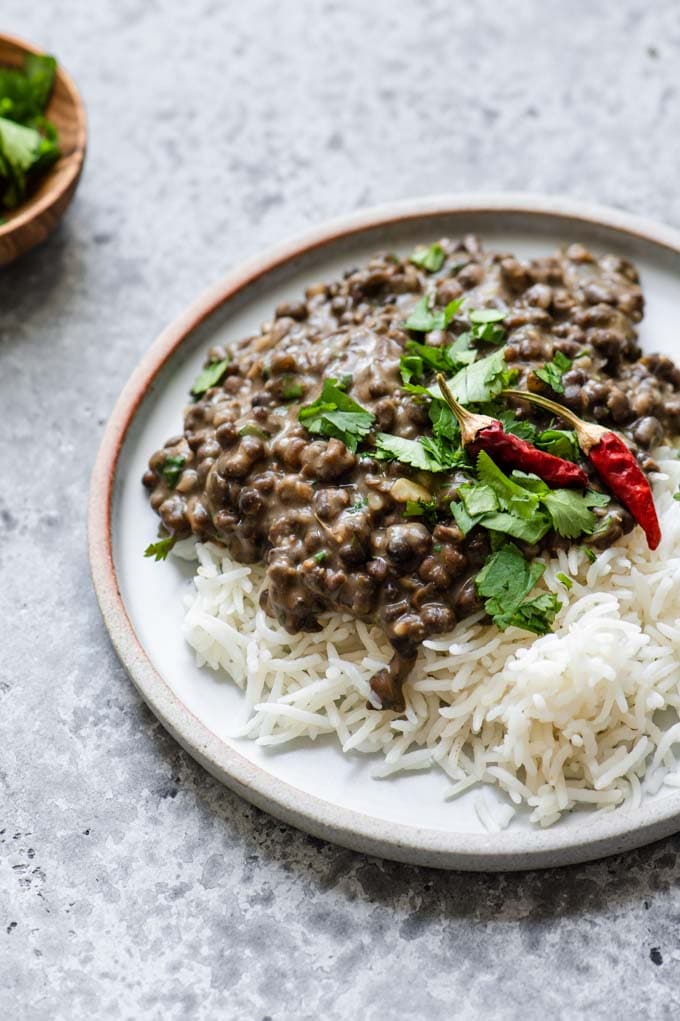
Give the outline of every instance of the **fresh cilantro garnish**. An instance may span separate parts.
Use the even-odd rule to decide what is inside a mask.
[[[440,435],[424,436],[420,439],[425,450],[440,466],[440,470],[459,467],[471,467],[468,456],[463,448],[455,445]]]
[[[54,57],[47,55],[31,55],[25,55],[23,68],[0,67],[0,116],[10,119],[18,123],[33,126],[40,122],[51,93],[56,73],[57,63]]]
[[[185,456],[169,456],[161,466],[160,471],[170,488],[175,488],[180,478],[185,461]]]
[[[253,422],[248,422],[239,429],[238,432],[239,436],[249,436],[256,437],[263,440],[267,440],[271,438],[272,435]]]
[[[191,389],[192,396],[200,396],[212,387],[218,385],[222,379],[229,364],[230,359],[226,358],[221,360],[212,362],[205,366],[199,374]]]
[[[463,303],[463,298],[455,299],[448,303],[444,309],[432,309],[432,295],[424,295],[414,307],[404,325],[405,329],[421,332],[427,332],[446,329]]]
[[[480,451],[477,460],[477,474],[480,482],[485,483],[495,494],[502,510],[506,511],[525,520],[529,520],[539,512],[540,501],[538,496],[528,488],[517,481],[505,475],[485,451]],[[548,487],[541,483],[548,492]]]
[[[498,512],[491,514],[484,515],[479,522],[487,529],[492,532],[499,532],[530,544],[534,544],[544,537],[550,529],[550,521],[546,515],[539,512],[529,519],[525,519],[513,513],[505,512]]]
[[[447,404],[441,400],[432,400],[429,411],[429,415],[433,430],[433,434],[437,437],[448,440],[460,447],[460,427],[455,416]]]
[[[571,590],[573,587],[573,579],[560,571],[556,576],[557,580],[568,590]]]
[[[611,498],[608,494],[595,490],[590,489],[585,491],[583,494],[583,499],[586,505],[590,507],[605,507],[611,502]]]
[[[409,261],[429,272],[437,272],[442,266],[445,260],[446,256],[442,246],[436,242],[428,247],[419,247],[409,256]]]
[[[452,371],[454,364],[451,359],[448,352],[448,348],[444,347],[436,347],[424,344],[414,340],[408,340],[404,348],[408,354],[418,356],[422,363],[435,372],[441,372],[448,373]]]
[[[458,336],[454,342],[449,346],[448,351],[449,357],[455,368],[470,364],[476,359],[477,353],[471,346],[475,338],[471,331],[466,331]]]
[[[431,523],[435,522],[437,518],[437,504],[436,500],[424,501],[426,500],[407,500],[403,512],[403,516],[408,518],[413,517],[423,517]]]
[[[374,422],[374,415],[363,408],[346,393],[341,382],[330,378],[325,380],[320,395],[313,403],[304,406],[299,410],[298,419],[310,433],[341,439],[351,452],[356,452],[359,443],[370,431]]]
[[[576,491],[564,489],[555,489],[542,496],[541,500],[550,515],[554,529],[560,535],[567,538],[576,538],[584,534],[592,534],[596,523],[595,514],[588,508],[585,497]]]
[[[498,499],[494,491],[490,486],[483,483],[476,484],[465,484],[459,487],[458,494],[468,514],[473,517],[498,510],[499,506]]]
[[[471,323],[475,325],[484,325],[489,323],[493,323],[501,321],[506,317],[506,312],[493,308],[472,309],[468,316]]]
[[[281,392],[284,401],[294,401],[300,399],[304,393],[304,386],[290,374],[284,374],[282,378]]]
[[[355,502],[347,508],[347,512],[352,514],[360,512],[368,507],[368,499],[365,497],[360,497],[355,500]]]
[[[170,536],[160,539],[156,542],[149,545],[144,552],[144,557],[154,557],[156,562],[166,559],[170,551],[177,541],[177,537],[173,536]]]
[[[606,495],[592,490],[581,493],[568,489],[552,489],[538,477],[517,471],[508,476],[498,467],[485,451],[481,451],[477,460],[478,485],[460,487],[459,491],[469,517],[489,530],[503,532],[517,539],[531,543],[537,542],[552,528],[561,536],[571,538],[593,533],[597,521],[590,506],[604,506],[609,499]],[[482,502],[491,504],[488,491],[492,492],[497,502],[496,508],[483,509]],[[458,521],[458,516],[452,504],[452,511]]]
[[[450,509],[454,519],[464,536],[468,534],[481,520],[481,516],[477,517],[471,517],[468,513],[462,501],[458,502],[452,501],[450,505]]]
[[[414,378],[418,379],[422,377],[426,368],[434,372],[440,372],[450,374],[473,361],[476,356],[476,352],[469,348],[469,335],[464,334],[452,344],[445,347],[435,347],[412,340],[408,340],[405,346],[406,354],[400,358],[400,370],[402,379],[405,384],[409,384]]]
[[[535,444],[538,448],[561,458],[575,462],[579,461],[580,451],[575,432],[571,430],[564,430],[552,428],[539,433],[535,440]]]
[[[321,550],[314,554],[313,558],[317,564],[321,564],[328,556],[328,552],[325,550]]]
[[[394,459],[421,470],[436,472],[448,470],[451,466],[442,462],[430,451],[425,448],[424,440],[412,440],[384,433],[377,433],[375,437],[376,447],[375,456],[380,459]]]
[[[424,366],[423,359],[416,355],[403,355],[400,360],[400,372],[402,380],[404,384],[410,384],[413,378],[418,379],[422,377]]]
[[[0,68],[0,205],[10,209],[20,204],[36,177],[60,157],[56,127],[44,117],[44,113],[52,90],[57,62],[50,56],[26,55],[22,69]]]
[[[484,600],[485,608],[501,631],[510,626],[516,626],[537,634],[545,634],[550,630],[556,614],[562,605],[552,594],[545,594],[530,600],[526,598],[544,572],[545,566],[535,561],[529,563],[513,543],[506,543],[488,558],[475,580],[478,593]]]
[[[484,409],[485,412],[498,419],[501,423],[505,432],[516,436],[529,442],[535,442],[536,436],[536,429],[530,421],[522,419],[518,419],[513,411],[506,409],[498,411]]]
[[[555,618],[562,605],[561,601],[553,593],[546,593],[522,603],[510,617],[509,624],[538,635],[542,635],[550,632]]]
[[[447,381],[452,392],[458,401],[463,405],[488,401],[499,394],[508,381],[508,371],[503,348],[486,357],[473,362],[461,370],[451,379]],[[437,384],[430,388],[430,394],[438,398],[442,398]]]
[[[471,332],[474,340],[497,345],[503,343],[505,336],[505,329],[499,325],[506,316],[507,312],[497,309],[475,309],[470,312],[468,317],[473,328]]]
[[[556,393],[560,394],[564,393],[564,386],[562,382],[562,375],[572,367],[572,360],[558,350],[554,355],[552,360],[546,363],[542,368],[534,370],[536,376],[544,382]]]

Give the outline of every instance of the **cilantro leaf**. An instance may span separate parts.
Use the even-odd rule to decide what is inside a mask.
[[[447,381],[450,388],[457,400],[463,405],[488,401],[500,393],[505,384],[507,369],[503,348],[486,357],[473,362],[461,370],[451,379]],[[436,384],[429,389],[432,395],[441,400],[440,388]]]
[[[482,325],[501,321],[506,317],[506,313],[501,310],[493,308],[472,309],[468,316],[471,323],[475,325]]]
[[[304,394],[304,386],[291,374],[284,374],[281,378],[281,388],[282,396],[284,401],[292,401],[299,400]]]
[[[229,357],[222,360],[210,363],[201,370],[190,391],[193,396],[200,396],[212,387],[218,385],[222,379],[230,362]]]
[[[37,121],[42,117],[51,93],[56,72],[56,59],[50,55],[25,55],[23,68],[0,67],[0,115],[26,126],[38,127]]]
[[[433,400],[430,406],[429,415],[433,430],[434,436],[446,439],[460,446],[460,428],[455,416],[447,404],[441,400]]]
[[[606,507],[611,501],[611,497],[607,494],[596,490],[588,489],[583,494],[583,500],[587,507]]]
[[[185,463],[185,456],[169,456],[161,466],[160,471],[170,487],[174,489],[181,476],[183,467]]]
[[[536,376],[545,383],[556,393],[560,394],[564,393],[564,386],[562,382],[562,375],[572,367],[572,360],[558,350],[554,355],[552,360],[546,363],[542,368],[534,370]]]
[[[166,559],[170,551],[177,541],[177,536],[168,536],[158,540],[158,541],[147,546],[144,552],[144,557],[154,557],[156,562]]]
[[[421,442],[426,452],[441,466],[440,471],[446,468],[465,467],[471,467],[467,453],[460,445],[456,446],[442,436],[422,436]]]
[[[505,336],[505,330],[500,324],[506,315],[504,311],[492,308],[472,309],[468,317],[473,327],[472,333],[474,340],[497,345],[503,343]]]
[[[463,299],[454,299],[447,304],[444,309],[431,309],[431,295],[424,295],[414,307],[404,325],[405,329],[413,330],[419,332],[428,332],[438,329],[446,329],[463,303]]]
[[[59,157],[59,151],[57,143],[42,135],[36,128],[20,125],[12,120],[0,117],[0,201],[8,208],[14,208],[24,199],[29,186],[31,177],[38,171],[47,167]]]
[[[416,355],[403,355],[400,360],[400,372],[402,380],[404,384],[409,384],[414,378],[419,379],[423,376],[424,363],[422,358]]]
[[[434,371],[446,373],[451,372],[453,368],[453,364],[449,356],[448,349],[444,347],[436,347],[421,343],[414,340],[408,340],[405,346],[405,350],[411,355],[415,355],[419,356],[423,363]]]
[[[482,515],[475,517],[471,517],[468,513],[462,501],[452,501],[450,505],[450,509],[456,523],[465,537],[482,519]]]
[[[429,272],[437,272],[442,266],[445,260],[446,256],[442,246],[436,242],[428,247],[418,247],[409,257],[410,262],[424,269]]]
[[[461,366],[469,364],[476,359],[477,353],[471,345],[474,339],[474,334],[470,331],[465,331],[457,337],[455,341],[448,347],[448,354],[451,361],[454,366]]]
[[[473,517],[498,510],[499,504],[495,493],[491,487],[483,483],[476,484],[463,484],[458,489],[458,494],[468,514]]]
[[[551,522],[547,515],[538,512],[529,519],[524,519],[514,514],[506,512],[500,512],[491,514],[486,514],[481,518],[479,523],[485,528],[493,532],[499,532],[511,536],[516,539],[532,544],[536,543],[547,534],[551,527]]]
[[[437,516],[437,504],[436,500],[424,501],[426,500],[407,500],[403,512],[403,516],[408,518],[417,517],[423,517],[432,524],[436,522]]]
[[[555,617],[561,608],[562,604],[555,594],[546,593],[522,603],[509,617],[507,626],[514,626],[538,635],[548,634],[552,629]]]
[[[513,543],[506,543],[496,552],[489,557],[475,579],[478,594],[485,600],[485,608],[502,631],[509,625],[510,618],[517,610],[545,571],[544,565],[536,561],[529,562]]]
[[[10,210],[20,204],[36,177],[60,156],[56,127],[43,115],[52,90],[57,62],[50,56],[26,55],[23,68],[0,68],[0,205]]]
[[[493,490],[497,497],[501,508],[527,520],[536,514],[539,504],[539,498],[533,493],[517,482],[505,475],[485,451],[480,451],[477,460],[477,472],[479,479]]]
[[[533,424],[529,420],[518,419],[513,411],[506,409],[495,413],[489,412],[494,417],[498,419],[501,423],[505,432],[516,436],[529,442],[535,442],[536,434],[536,430]]]
[[[27,54],[24,60],[24,72],[32,95],[35,114],[43,113],[51,94],[56,74],[57,63],[55,58],[50,55]]]
[[[595,515],[588,507],[582,494],[572,490],[562,489],[556,489],[541,497],[542,502],[550,515],[554,529],[560,535],[567,538],[576,538],[581,535],[592,533],[596,523]]]
[[[370,431],[374,422],[374,416],[351,398],[343,389],[342,383],[330,377],[324,381],[321,393],[317,399],[310,404],[302,406],[298,414],[298,419],[310,433],[339,439],[345,443],[349,450],[355,453],[359,443]]]
[[[429,451],[425,449],[424,443],[419,440],[412,440],[384,433],[377,433],[375,437],[376,447],[375,456],[380,459],[395,459],[418,469],[434,472],[447,471],[451,466],[443,463]]]
[[[539,433],[535,440],[535,444],[538,448],[561,458],[575,462],[579,461],[580,451],[574,430],[549,429]]]

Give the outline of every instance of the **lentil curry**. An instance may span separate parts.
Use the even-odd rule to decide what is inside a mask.
[[[525,261],[505,253],[485,252],[476,236],[420,247],[408,258],[381,253],[363,267],[348,270],[341,280],[309,286],[303,300],[282,304],[256,335],[211,350],[184,415],[184,431],[152,455],[143,481],[162,523],[162,538],[146,552],[162,558],[175,540],[191,535],[223,544],[238,561],[266,563],[268,583],[261,605],[290,631],[317,630],[320,614],[340,610],[383,627],[395,651],[390,664],[372,679],[373,705],[403,711],[402,687],[423,639],[450,630],[458,620],[483,608],[501,628],[514,625],[537,634],[548,632],[560,604],[553,595],[529,596],[543,569],[535,559],[577,542],[594,555],[634,527],[635,521],[579,449],[575,432],[545,409],[517,396],[517,390],[545,395],[576,414],[621,433],[645,474],[655,468],[649,449],[680,430],[680,370],[665,356],[640,352],[636,327],[643,315],[643,296],[633,264],[612,254],[597,258],[578,243],[557,254]],[[542,451],[574,464],[571,474],[584,479],[587,488],[559,488],[537,469],[523,472],[482,450],[466,450],[457,421],[435,379],[444,375],[457,402]]]

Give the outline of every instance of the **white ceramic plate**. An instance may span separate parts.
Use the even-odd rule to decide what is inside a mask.
[[[192,571],[173,560],[161,565],[142,557],[143,550],[156,534],[157,522],[140,481],[149,455],[181,427],[183,405],[209,345],[255,332],[280,301],[297,297],[310,282],[331,279],[380,248],[408,252],[418,242],[476,231],[488,246],[527,256],[545,253],[576,239],[599,252],[610,251],[632,258],[640,269],[647,305],[641,332],[642,347],[680,356],[677,324],[680,307],[680,234],[619,212],[559,199],[507,194],[422,199],[369,211],[327,225],[279,247],[235,270],[208,292],[156,340],[126,386],[109,421],[93,474],[90,504],[90,558],[98,599],[115,647],[143,698],[184,748],[225,784],[273,815],[311,833],[349,847],[415,863],[465,869],[519,869],[576,862],[641,845],[680,828],[680,793],[664,792],[644,800],[640,808],[597,814],[578,811],[547,830],[537,830],[519,815],[503,833],[487,834],[474,809],[475,790],[452,802],[442,799],[451,783],[438,771],[373,780],[372,758],[358,753],[345,756],[331,739],[275,751],[230,736],[245,716],[244,698],[235,685],[206,668],[199,670],[181,636],[182,596]]]

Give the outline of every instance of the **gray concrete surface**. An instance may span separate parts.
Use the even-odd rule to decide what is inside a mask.
[[[164,733],[132,689],[109,644],[91,591],[86,558],[84,516],[87,483],[100,432],[120,387],[153,337],[197,292],[240,259],[320,219],[376,202],[435,191],[492,187],[557,191],[625,207],[680,226],[677,151],[680,9],[672,0],[593,5],[585,0],[423,2],[148,0],[3,0],[2,27],[52,48],[74,74],[88,103],[91,136],[85,175],[70,217],[48,244],[0,276],[0,572],[0,1017],[29,1019],[340,1018],[674,1018],[680,1015],[680,838],[591,866],[514,876],[445,874],[373,860],[322,843],[274,822],[217,785]]]

